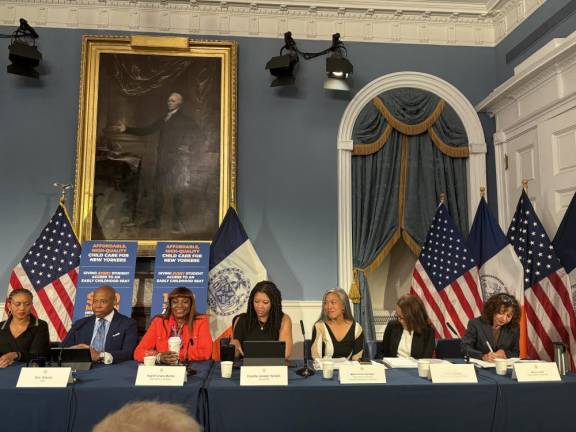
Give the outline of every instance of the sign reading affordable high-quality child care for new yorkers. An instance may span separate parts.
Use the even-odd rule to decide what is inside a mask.
[[[193,291],[195,298],[196,310],[202,313],[206,311],[207,305],[208,273],[210,246],[208,242],[157,242],[151,313],[151,317],[161,313],[166,309],[168,297],[171,290],[177,287],[185,287]]]
[[[116,310],[127,316],[131,315],[133,288],[137,246],[137,242],[121,241],[87,241],[83,243],[74,313],[74,321],[93,314],[92,307],[94,292],[97,288],[103,285],[108,285],[116,289]]]

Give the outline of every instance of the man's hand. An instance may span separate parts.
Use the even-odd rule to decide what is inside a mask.
[[[70,348],[77,349],[89,349],[90,347],[89,345],[85,344],[78,344],[70,347]]]
[[[94,349],[90,347],[90,352],[92,361],[95,362],[101,361],[100,360],[100,352],[99,352]]]

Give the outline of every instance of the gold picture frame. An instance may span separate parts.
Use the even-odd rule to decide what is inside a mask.
[[[154,256],[156,241],[210,241],[229,207],[236,205],[237,57],[237,43],[233,41],[194,40],[178,37],[127,36],[83,36],[73,223],[79,240],[138,240],[138,256]]]

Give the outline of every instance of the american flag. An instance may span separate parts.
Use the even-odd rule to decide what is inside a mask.
[[[483,303],[480,291],[480,286],[476,264],[449,213],[446,207],[442,202],[438,207],[427,235],[426,241],[423,247],[413,272],[411,292],[421,298],[425,306],[437,337],[448,338],[454,337],[446,324],[448,322],[456,329],[460,336],[464,334],[469,320],[474,317],[480,315]]]
[[[73,308],[76,293],[77,277],[81,251],[81,247],[73,231],[67,213],[61,203],[52,217],[32,246],[12,271],[8,293],[13,289],[25,288],[33,292],[33,313],[39,318],[48,322],[51,341],[61,341],[65,336],[72,322]]]
[[[527,324],[527,352],[529,357],[536,359],[553,360],[554,356],[553,342],[563,341],[570,351],[572,369],[574,370],[576,347],[575,341],[576,333],[576,322],[571,298],[569,280],[537,215],[527,194],[523,191],[521,195],[513,218],[507,234],[508,239],[513,246],[523,266],[524,272],[524,307]]]

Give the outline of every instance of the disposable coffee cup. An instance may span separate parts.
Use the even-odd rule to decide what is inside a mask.
[[[147,366],[154,366],[156,362],[156,356],[145,356],[143,360],[144,365]]]
[[[499,375],[506,375],[507,371],[508,360],[506,359],[495,359],[495,363],[496,373]]]
[[[221,374],[222,378],[231,378],[233,369],[233,362],[231,361],[222,361],[221,364]]]
[[[423,359],[419,359],[417,363],[418,369],[418,373],[419,377],[425,378],[429,378],[430,364],[430,360]]]
[[[168,340],[169,351],[176,353],[179,353],[181,345],[181,339],[178,337],[170,337]]]
[[[322,362],[322,366],[323,378],[326,379],[331,379],[333,378],[334,366],[334,362],[331,360],[323,360]]]

